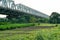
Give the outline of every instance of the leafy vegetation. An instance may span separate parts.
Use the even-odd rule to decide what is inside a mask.
[[[38,17],[33,15],[25,14],[24,13],[20,13],[20,15],[8,15],[7,18],[1,19],[0,17],[0,22],[5,22],[18,23],[52,23],[56,24],[60,23],[60,14],[56,12],[51,12],[53,13],[49,16],[51,17],[47,19],[47,18]]]
[[[60,14],[56,12],[53,12],[50,17],[50,23],[59,24],[60,22]]]
[[[21,28],[25,27],[34,26],[34,24],[32,23],[26,23],[20,24],[14,23],[16,24],[9,24],[11,23],[8,24],[0,25],[0,30],[4,30],[13,29],[19,28],[23,27]]]
[[[48,19],[36,16],[27,14],[21,13],[19,14],[14,15],[16,14],[13,15],[7,15],[7,17],[3,19],[0,18],[0,22],[5,22],[18,23],[36,23],[41,22],[39,23],[44,23],[48,22]]]
[[[15,30],[16,31],[12,30],[0,31],[0,40],[60,40],[60,24],[57,25],[59,26],[54,28],[48,29],[49,28],[44,29],[40,29],[29,31],[25,31],[17,30],[19,31]],[[52,24],[42,24],[46,26],[47,25],[53,26],[52,25],[54,24],[50,25]],[[21,35],[21,33],[22,33],[22,34]]]
[[[4,31],[0,31],[0,40],[60,40],[60,24],[57,23],[60,23],[60,14],[57,13],[57,12],[54,12],[51,14],[49,19],[41,18],[41,17],[36,17],[36,16],[29,15],[28,14],[26,15],[26,14],[22,14],[19,16],[16,17],[16,15],[14,16],[9,15],[6,19],[0,19],[0,30],[4,30]],[[43,29],[37,29],[37,30],[28,31],[29,29],[27,31],[21,31],[21,30],[19,30],[17,31],[17,30],[9,30],[9,29],[16,29],[16,28],[21,28],[22,27],[38,26],[39,27],[39,26],[55,26],[56,25],[56,27],[53,27],[53,28],[47,28],[45,29],[44,27]],[[49,24],[50,22],[51,24]],[[38,26],[38,25],[40,25]],[[57,24],[58,24],[58,25]]]

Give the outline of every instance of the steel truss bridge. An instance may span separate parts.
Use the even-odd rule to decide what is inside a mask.
[[[40,17],[45,18],[49,18],[49,16],[43,13],[33,9],[22,4],[15,4],[13,0],[0,0],[0,14],[2,14],[10,16],[20,16],[22,14],[27,14]]]

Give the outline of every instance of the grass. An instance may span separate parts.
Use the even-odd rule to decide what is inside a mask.
[[[14,23],[16,24],[10,24],[0,25],[0,30],[5,30],[12,29],[24,27],[34,26],[34,24],[32,23],[28,23],[20,24]]]
[[[0,31],[0,40],[60,40],[60,24],[58,24],[58,26],[53,28],[47,29],[48,28],[44,29],[40,29],[29,31],[19,31],[21,30],[15,31],[17,30],[13,31],[15,30],[10,30]],[[53,26],[53,24],[42,24],[42,25],[49,26]],[[4,34],[7,33],[8,33],[8,34]],[[41,26],[41,24],[39,25]],[[9,34],[9,33],[10,33],[11,34]],[[14,33],[14,34],[13,35],[13,33]],[[22,34],[21,35],[21,33],[22,33]],[[28,35],[28,33],[29,33],[29,34]]]
[[[36,37],[37,40],[40,39],[38,40],[43,40],[41,39],[46,40],[60,40],[60,29],[54,28],[50,29],[43,29],[40,31],[38,33]]]

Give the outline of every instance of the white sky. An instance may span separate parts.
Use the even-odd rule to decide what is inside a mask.
[[[20,3],[32,8],[44,13],[48,15],[51,15],[52,12],[56,12],[60,13],[60,0],[14,0],[16,4]]]
[[[14,0],[16,4],[17,3],[20,3],[32,8],[44,13],[48,15],[51,15],[52,12],[56,12],[60,13],[60,0]]]

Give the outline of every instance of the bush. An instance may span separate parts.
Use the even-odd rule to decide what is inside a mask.
[[[25,24],[12,24],[0,25],[0,30],[6,30],[18,28],[23,28],[21,27],[25,28],[24,27],[34,26],[34,24],[32,23],[27,23]]]

